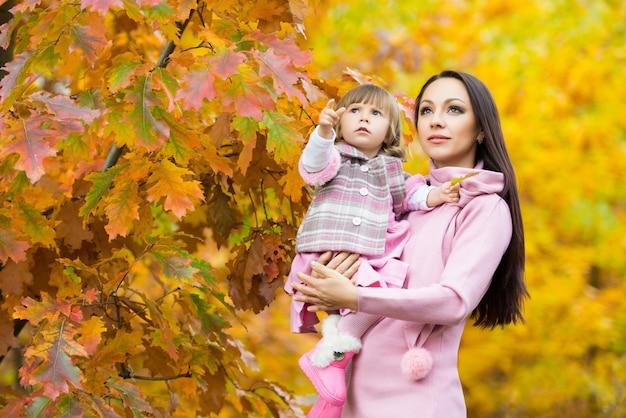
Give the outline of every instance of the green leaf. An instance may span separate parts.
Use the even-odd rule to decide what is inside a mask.
[[[268,130],[268,148],[274,152],[274,158],[278,161],[287,163],[291,163],[294,155],[298,153],[301,148],[299,144],[304,142],[302,135],[292,127],[292,119],[278,112],[264,112],[264,117],[262,123]]]
[[[122,170],[128,167],[128,163],[111,167],[104,172],[100,172],[92,173],[86,176],[86,180],[93,182],[93,186],[87,194],[85,199],[85,203],[80,209],[79,213],[83,218],[87,219],[94,209],[98,204],[100,200],[108,195],[110,188],[117,174]]]

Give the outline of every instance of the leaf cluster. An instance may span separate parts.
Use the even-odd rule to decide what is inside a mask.
[[[186,413],[208,416],[228,410],[244,416],[302,414],[294,396],[280,384],[248,376],[257,367],[252,354],[229,331],[242,309],[260,312],[272,302],[290,267],[296,228],[311,198],[297,171],[298,156],[318,110],[344,87],[309,77],[310,52],[299,45],[304,36],[304,19],[313,7],[305,1],[272,0],[267,2],[159,0],[37,0],[14,3],[11,19],[0,26],[0,46],[15,53],[0,81],[0,298],[0,357],[23,345],[19,380],[6,385],[0,396],[3,413],[30,416],[171,416]],[[356,71],[344,80],[349,87],[361,81]]]

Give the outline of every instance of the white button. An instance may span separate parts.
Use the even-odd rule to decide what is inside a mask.
[[[361,218],[359,217],[354,217],[352,221],[353,225],[358,226],[361,224]]]
[[[359,193],[363,196],[367,196],[368,194],[368,189],[366,187],[362,187],[361,189],[360,187]]]
[[[369,166],[365,165],[361,165],[360,168],[361,171],[365,173],[369,171]]]

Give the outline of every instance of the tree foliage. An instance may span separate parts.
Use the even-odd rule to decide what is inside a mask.
[[[315,5],[303,0],[244,1],[132,0],[36,0],[18,2],[10,9],[14,17],[0,27],[0,48],[12,46],[14,54],[0,83],[0,193],[3,203],[0,209],[0,356],[23,344],[18,382],[3,387],[0,397],[3,414],[23,416],[210,416],[226,411],[238,416],[303,415],[294,395],[281,384],[252,376],[257,367],[254,357],[229,330],[239,321],[237,310],[261,311],[273,301],[290,266],[295,230],[310,200],[295,166],[314,113],[339,89],[308,76],[311,52],[300,46],[305,34],[305,19]],[[224,260],[219,249],[229,251]]]

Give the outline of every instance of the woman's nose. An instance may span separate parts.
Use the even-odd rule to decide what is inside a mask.
[[[430,121],[431,126],[442,126],[445,124],[444,123],[443,119],[439,113],[433,113],[431,118]]]

